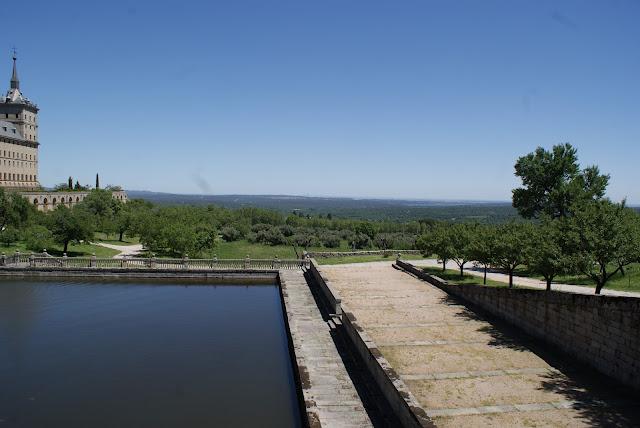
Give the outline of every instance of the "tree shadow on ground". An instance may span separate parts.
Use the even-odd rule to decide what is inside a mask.
[[[585,367],[567,374],[550,372],[544,375],[544,379],[539,389],[553,392],[565,396],[567,400],[574,401],[573,408],[590,424],[596,426],[634,427],[640,426],[640,394],[636,391],[616,383],[596,372]]]
[[[522,330],[472,304],[468,304],[455,297],[448,295],[442,298],[441,303],[458,308],[455,317],[465,320],[486,322],[476,330],[488,334],[491,338],[488,344],[495,347],[504,347],[523,352],[527,351],[535,354],[556,370],[543,375],[543,380],[538,389],[556,393],[573,402],[572,406],[590,426],[600,426],[635,427],[640,426],[640,393],[600,373],[557,348],[531,336]]]
[[[490,346],[507,348],[519,351],[531,351],[529,345],[519,337],[522,334],[518,330],[505,323],[498,320],[479,308],[466,305],[458,299],[449,295],[447,295],[441,299],[441,303],[456,309],[455,317],[463,320],[478,321],[488,323],[479,327],[476,331],[488,334],[491,338],[488,343]]]

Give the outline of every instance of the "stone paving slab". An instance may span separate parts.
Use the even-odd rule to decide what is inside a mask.
[[[639,426],[638,403],[623,403],[614,388],[604,389],[587,373],[567,372],[566,365],[552,366],[549,358],[540,356],[529,347],[529,341],[514,330],[499,327],[449,297],[441,290],[391,267],[391,263],[321,266],[322,272],[330,281],[371,339],[377,343],[381,352],[408,386],[412,393],[438,426],[452,427],[471,426],[548,426],[569,427],[594,426]]]
[[[279,272],[283,296],[298,369],[300,373],[303,394],[311,427],[372,427],[371,422],[331,337],[329,325],[322,318],[312,294],[301,271],[283,271]]]

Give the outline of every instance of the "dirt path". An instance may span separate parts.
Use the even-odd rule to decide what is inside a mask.
[[[624,392],[620,392],[607,381],[592,372],[583,371],[543,349],[507,325],[488,321],[479,314],[473,312],[436,287],[392,268],[390,262],[347,265],[321,266],[323,272],[341,296],[346,308],[353,313],[361,325],[377,344],[382,353],[404,380],[416,398],[439,427],[475,426],[500,426],[521,427],[544,426],[571,427],[594,426],[631,426],[640,419],[639,410]]]
[[[556,283],[552,283],[552,290],[583,294],[594,294],[594,288],[590,287],[575,285]],[[546,289],[546,283],[534,278],[520,277],[516,276],[514,279],[514,284],[531,288]],[[635,297],[640,297],[640,292],[629,292],[604,289],[600,292],[605,295]],[[410,263],[419,266],[423,266],[442,267],[442,263],[438,263],[436,259],[426,259],[424,260],[411,260]],[[486,278],[501,282],[508,283],[508,275],[494,272],[488,272]],[[481,269],[476,269],[469,263],[465,268],[465,272],[472,275],[482,277],[484,274]],[[447,269],[458,270],[458,266],[453,261],[447,262]]]
[[[592,287],[573,285],[568,284],[552,283],[552,290],[583,294],[594,294],[594,288]],[[543,289],[547,288],[545,282],[532,278],[514,276],[514,285],[532,288]],[[442,263],[440,263],[435,259],[421,259],[417,260],[409,260],[408,262],[416,266],[442,267]],[[640,292],[629,292],[605,289],[600,292],[604,295],[635,297],[640,297]],[[390,261],[381,261],[377,262],[372,262],[345,264],[334,266],[350,266],[354,267],[361,266],[389,266],[394,262]],[[494,272],[489,272],[486,278],[500,282],[508,283],[508,275]],[[478,269],[474,269],[470,263],[469,267],[465,266],[465,272],[471,275],[482,277],[484,272]],[[447,269],[458,270],[458,266],[452,261],[447,263]],[[322,267],[329,267],[332,265],[322,265]]]
[[[142,244],[124,245],[119,245],[103,243],[94,243],[94,245],[98,245],[107,248],[115,250],[120,252],[120,253],[112,257],[118,259],[126,257],[133,257],[139,254],[143,249]]]

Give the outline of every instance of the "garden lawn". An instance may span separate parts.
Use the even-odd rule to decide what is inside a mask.
[[[460,277],[460,271],[448,269],[444,271],[440,268],[436,267],[423,267],[423,271],[427,273],[438,277],[446,281],[451,284],[460,285],[477,285],[484,286],[482,277],[472,275],[465,273],[463,277]],[[487,286],[498,287],[508,287],[508,283],[487,279]]]
[[[67,256],[70,257],[87,257],[94,254],[100,258],[110,258],[119,253],[118,251],[103,247],[84,243],[82,244],[74,244],[70,243],[68,247]],[[22,253],[31,253],[31,250],[26,249],[24,242],[18,242],[10,246],[0,245],[0,252],[10,255],[18,251]],[[57,244],[47,248],[47,253],[53,256],[63,256],[62,248],[64,246]]]
[[[339,257],[325,258],[319,258],[315,260],[321,265],[332,265],[343,264],[358,263],[382,261],[387,261],[391,262],[395,261],[395,254],[387,256],[377,255],[363,255]],[[411,255],[402,255],[402,260],[416,260],[423,259],[423,256],[419,255],[409,254]]]
[[[621,272],[614,275],[605,285],[604,289],[623,291],[640,291],[640,263],[635,263],[626,267],[624,276]],[[558,283],[583,286],[591,288],[595,288],[594,282],[589,278],[583,275],[563,275],[554,278],[553,283]],[[529,277],[543,280],[542,276],[533,273],[524,268],[516,270],[515,276]],[[616,268],[612,266],[612,271]]]

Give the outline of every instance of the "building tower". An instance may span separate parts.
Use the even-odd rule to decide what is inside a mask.
[[[13,69],[10,84],[10,88],[3,99],[0,99],[0,187],[10,188],[20,190],[30,190],[39,188],[38,178],[38,128],[37,115],[39,110],[37,106],[24,96],[21,92],[17,69],[17,57],[14,49],[13,56]]]

